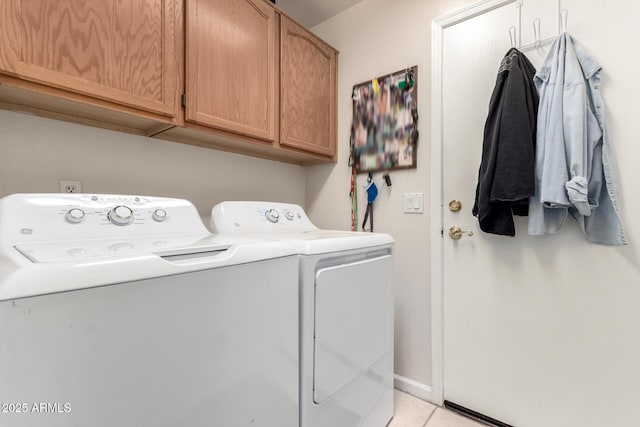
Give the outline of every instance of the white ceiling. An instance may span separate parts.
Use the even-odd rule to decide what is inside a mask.
[[[338,14],[364,0],[276,0],[276,5],[293,18],[308,28],[312,27]]]

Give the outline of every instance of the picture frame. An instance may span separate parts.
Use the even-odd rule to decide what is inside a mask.
[[[413,66],[353,86],[352,96],[353,102],[353,110],[350,145],[351,149],[349,164],[357,173],[388,171],[402,169],[412,169],[417,167],[418,123],[418,66]]]

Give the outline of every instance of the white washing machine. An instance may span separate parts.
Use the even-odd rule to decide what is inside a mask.
[[[215,233],[258,236],[268,241],[286,241],[294,246],[300,257],[299,273],[300,289],[300,427],[385,427],[393,415],[393,296],[392,281],[393,259],[393,239],[387,234],[362,233],[320,230],[312,224],[301,207],[297,205],[266,202],[223,202],[212,209],[211,228]]]
[[[150,197],[99,195],[24,194],[4,197],[0,205],[0,425],[15,427],[55,427],[88,426],[95,427],[186,426],[193,427],[298,426],[298,259],[289,244],[210,235],[192,204],[184,200]]]

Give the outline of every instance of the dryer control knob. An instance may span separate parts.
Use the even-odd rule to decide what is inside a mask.
[[[265,215],[268,220],[269,221],[273,223],[277,223],[279,219],[279,215],[278,211],[274,209],[271,209],[267,211]]]
[[[166,220],[167,218],[167,212],[163,209],[157,209],[152,213],[152,217],[155,221],[160,222],[162,222]]]
[[[73,208],[68,211],[65,216],[66,220],[71,223],[79,223],[83,221],[85,216],[85,212],[81,209],[77,208]]]
[[[133,211],[128,207],[123,205],[119,205],[112,209],[108,214],[109,219],[113,224],[122,226],[131,224],[134,218]]]
[[[290,221],[291,221],[295,218],[294,217],[293,213],[289,211],[285,211],[285,218]]]

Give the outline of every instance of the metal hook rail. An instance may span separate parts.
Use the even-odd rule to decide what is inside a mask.
[[[519,50],[524,51],[536,49],[553,44],[559,35],[567,31],[568,9],[561,9],[561,0],[558,0],[558,36],[550,37],[551,38],[541,39],[541,29],[540,31],[541,22],[540,18],[536,18],[533,20],[534,42],[525,45],[521,45],[522,17],[522,7],[524,2],[521,0],[516,1],[516,6],[518,9],[518,26],[513,26],[509,27],[509,35],[511,47],[518,47]]]

